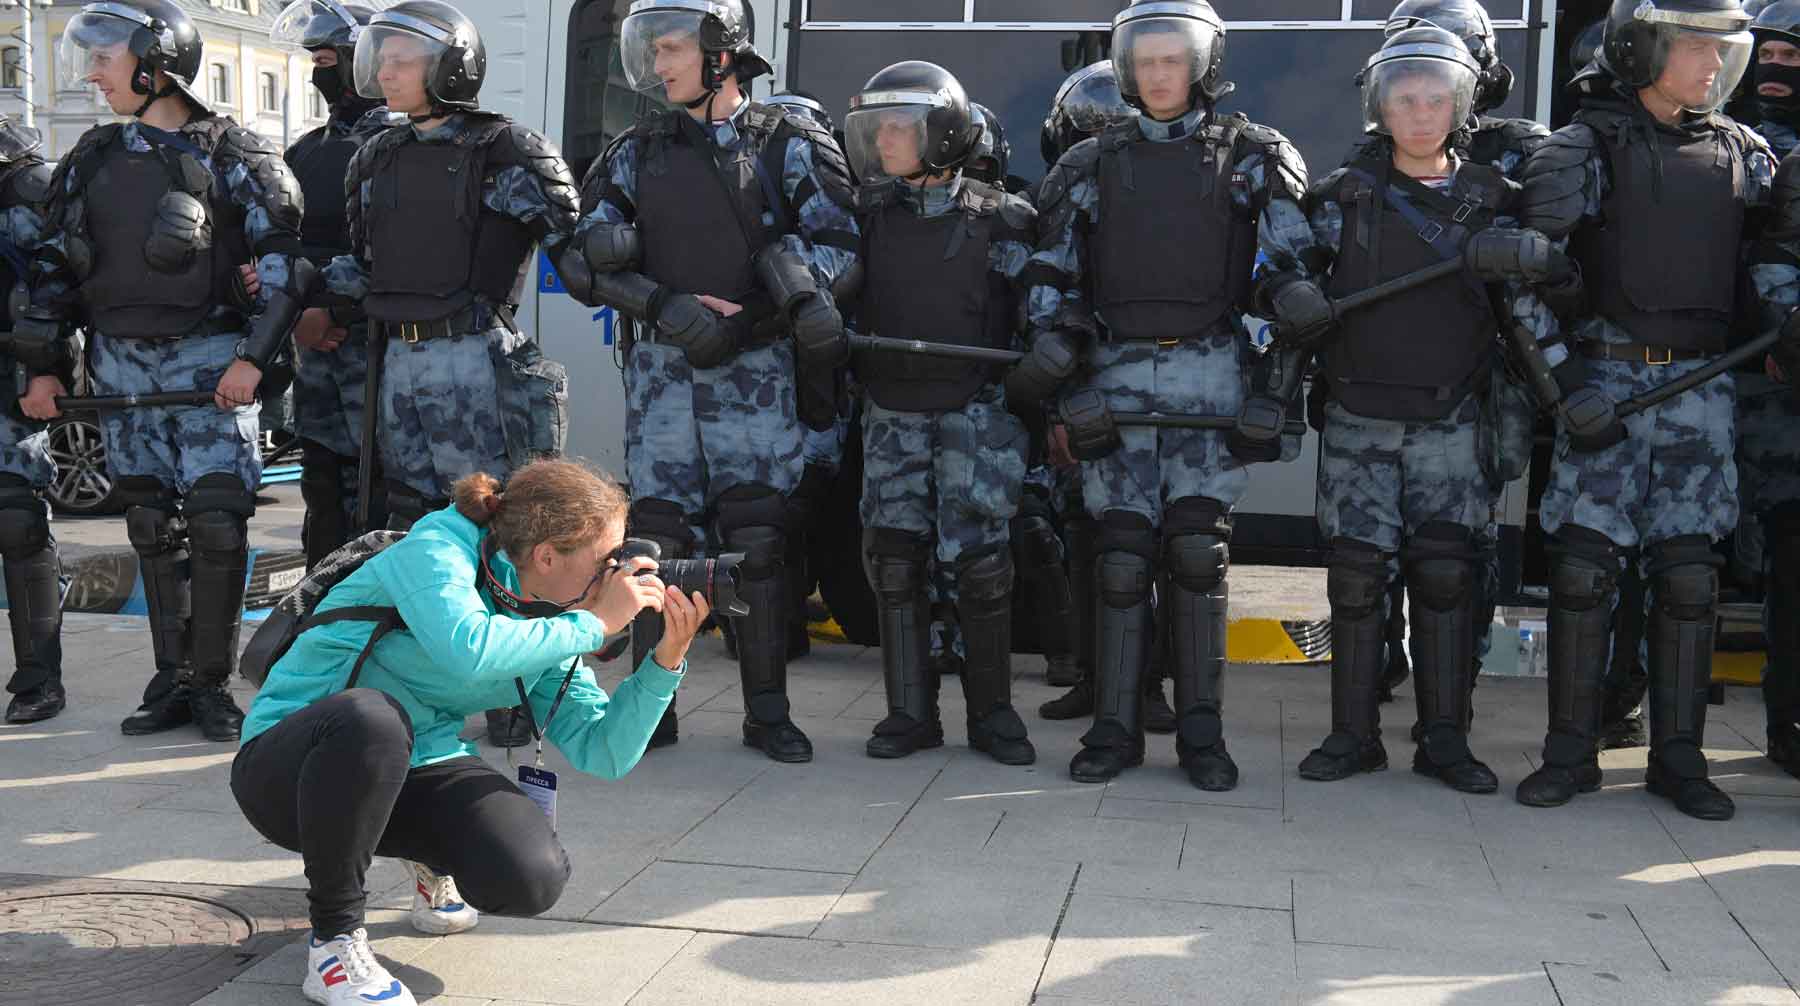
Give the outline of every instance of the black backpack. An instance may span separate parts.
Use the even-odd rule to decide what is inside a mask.
[[[301,634],[318,626],[344,621],[368,621],[376,626],[358,656],[344,689],[354,688],[364,664],[378,641],[390,631],[406,628],[396,607],[372,605],[346,606],[315,614],[315,610],[329,592],[368,560],[405,538],[405,532],[383,530],[366,533],[329,554],[304,579],[277,602],[267,617],[254,632],[239,661],[240,674],[260,688],[274,665],[282,658]]]

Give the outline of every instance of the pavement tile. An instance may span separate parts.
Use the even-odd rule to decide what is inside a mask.
[[[652,924],[660,926],[770,935],[806,936],[813,931],[838,902],[853,878],[849,875],[675,862],[654,862],[589,914],[586,921],[617,925]]]
[[[695,935],[687,931],[675,929],[630,928],[491,917],[484,917],[478,930],[442,940],[395,973],[410,985],[432,982],[461,996],[508,998],[540,1003],[624,1004]]]
[[[1793,1006],[1800,1003],[1800,997],[1786,985],[1765,983],[1736,976],[1695,977],[1651,972],[1621,972],[1593,967],[1563,964],[1548,964],[1546,969],[1563,1006],[1610,1006],[1621,1003],[1643,1006]]]
[[[1541,965],[1522,965],[1512,968],[1485,967],[1441,955],[1428,955],[1398,951],[1304,943],[1297,946],[1301,990],[1293,1002],[1305,1006],[1559,1006],[1557,995]]]
[[[945,948],[981,947],[998,944],[1026,946],[1035,944],[1040,957],[1047,949],[1076,874],[1074,865],[1021,861],[1002,856],[923,855],[883,851],[870,862],[812,934],[813,939]]]
[[[1038,988],[1041,996],[1150,1004],[1267,1004],[1291,995],[1298,989],[1291,913],[1175,902],[1078,895],[1072,900]]]

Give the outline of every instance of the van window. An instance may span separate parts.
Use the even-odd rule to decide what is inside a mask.
[[[581,0],[573,8],[570,25],[562,147],[575,178],[580,179],[613,138],[631,126],[641,115],[662,107],[661,101],[632,91],[625,80],[622,65],[619,33],[631,0]]]

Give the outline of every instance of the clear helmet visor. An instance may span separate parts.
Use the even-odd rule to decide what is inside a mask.
[[[928,148],[928,118],[931,108],[925,105],[892,104],[852,110],[846,118],[844,127],[846,154],[859,180],[867,185],[912,177],[924,171],[923,154]]]
[[[1668,100],[1693,113],[1710,113],[1722,107],[1738,86],[1755,55],[1755,39],[1748,30],[1728,33],[1696,30],[1675,25],[1657,24],[1653,26],[1653,54],[1649,65],[1662,68],[1651,86]]]
[[[424,90],[434,78],[447,45],[412,31],[386,24],[372,24],[356,32],[355,55],[355,79],[357,91],[362,97],[377,100],[390,97],[388,90],[402,96],[414,93],[413,88]],[[389,85],[386,90],[383,85],[384,77]]]
[[[1121,92],[1126,96],[1157,105],[1185,101],[1193,85],[1201,81],[1211,63],[1220,36],[1213,26],[1192,18],[1171,16],[1142,18],[1119,25],[1113,32],[1112,58]]]
[[[653,8],[628,15],[623,23],[621,34],[621,60],[627,83],[634,90],[666,99],[665,81],[696,90],[700,89],[704,55],[700,46],[700,26],[704,15],[694,10]]]
[[[1086,135],[1096,134],[1111,124],[1129,119],[1138,113],[1123,101],[1117,79],[1110,69],[1103,72],[1090,73],[1077,80],[1058,101],[1056,110],[1074,130]]]
[[[1364,132],[1386,134],[1400,140],[1421,140],[1430,136],[1446,137],[1467,122],[1473,107],[1477,74],[1467,66],[1439,58],[1420,56],[1386,60],[1375,64],[1363,75]]]
[[[128,19],[104,13],[82,12],[70,20],[58,44],[57,61],[59,87],[70,90],[82,89],[91,76],[109,76],[122,65],[135,69],[138,59],[130,50],[130,39],[142,26]]]
[[[338,0],[294,0],[280,12],[270,31],[270,41],[279,46],[308,51],[335,45],[334,38],[343,41],[357,25],[355,18]],[[364,0],[365,6],[378,6],[369,4]]]

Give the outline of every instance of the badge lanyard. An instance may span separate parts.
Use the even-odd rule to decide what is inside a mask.
[[[523,710],[535,742],[535,756],[533,766],[519,765],[517,771],[520,788],[548,816],[553,832],[556,827],[557,776],[554,772],[544,767],[543,752],[543,737],[553,721],[572,683],[578,665],[578,661],[571,664],[549,708],[542,730],[537,723],[522,678],[515,678],[515,683]],[[511,764],[511,749],[508,749],[508,759]]]

